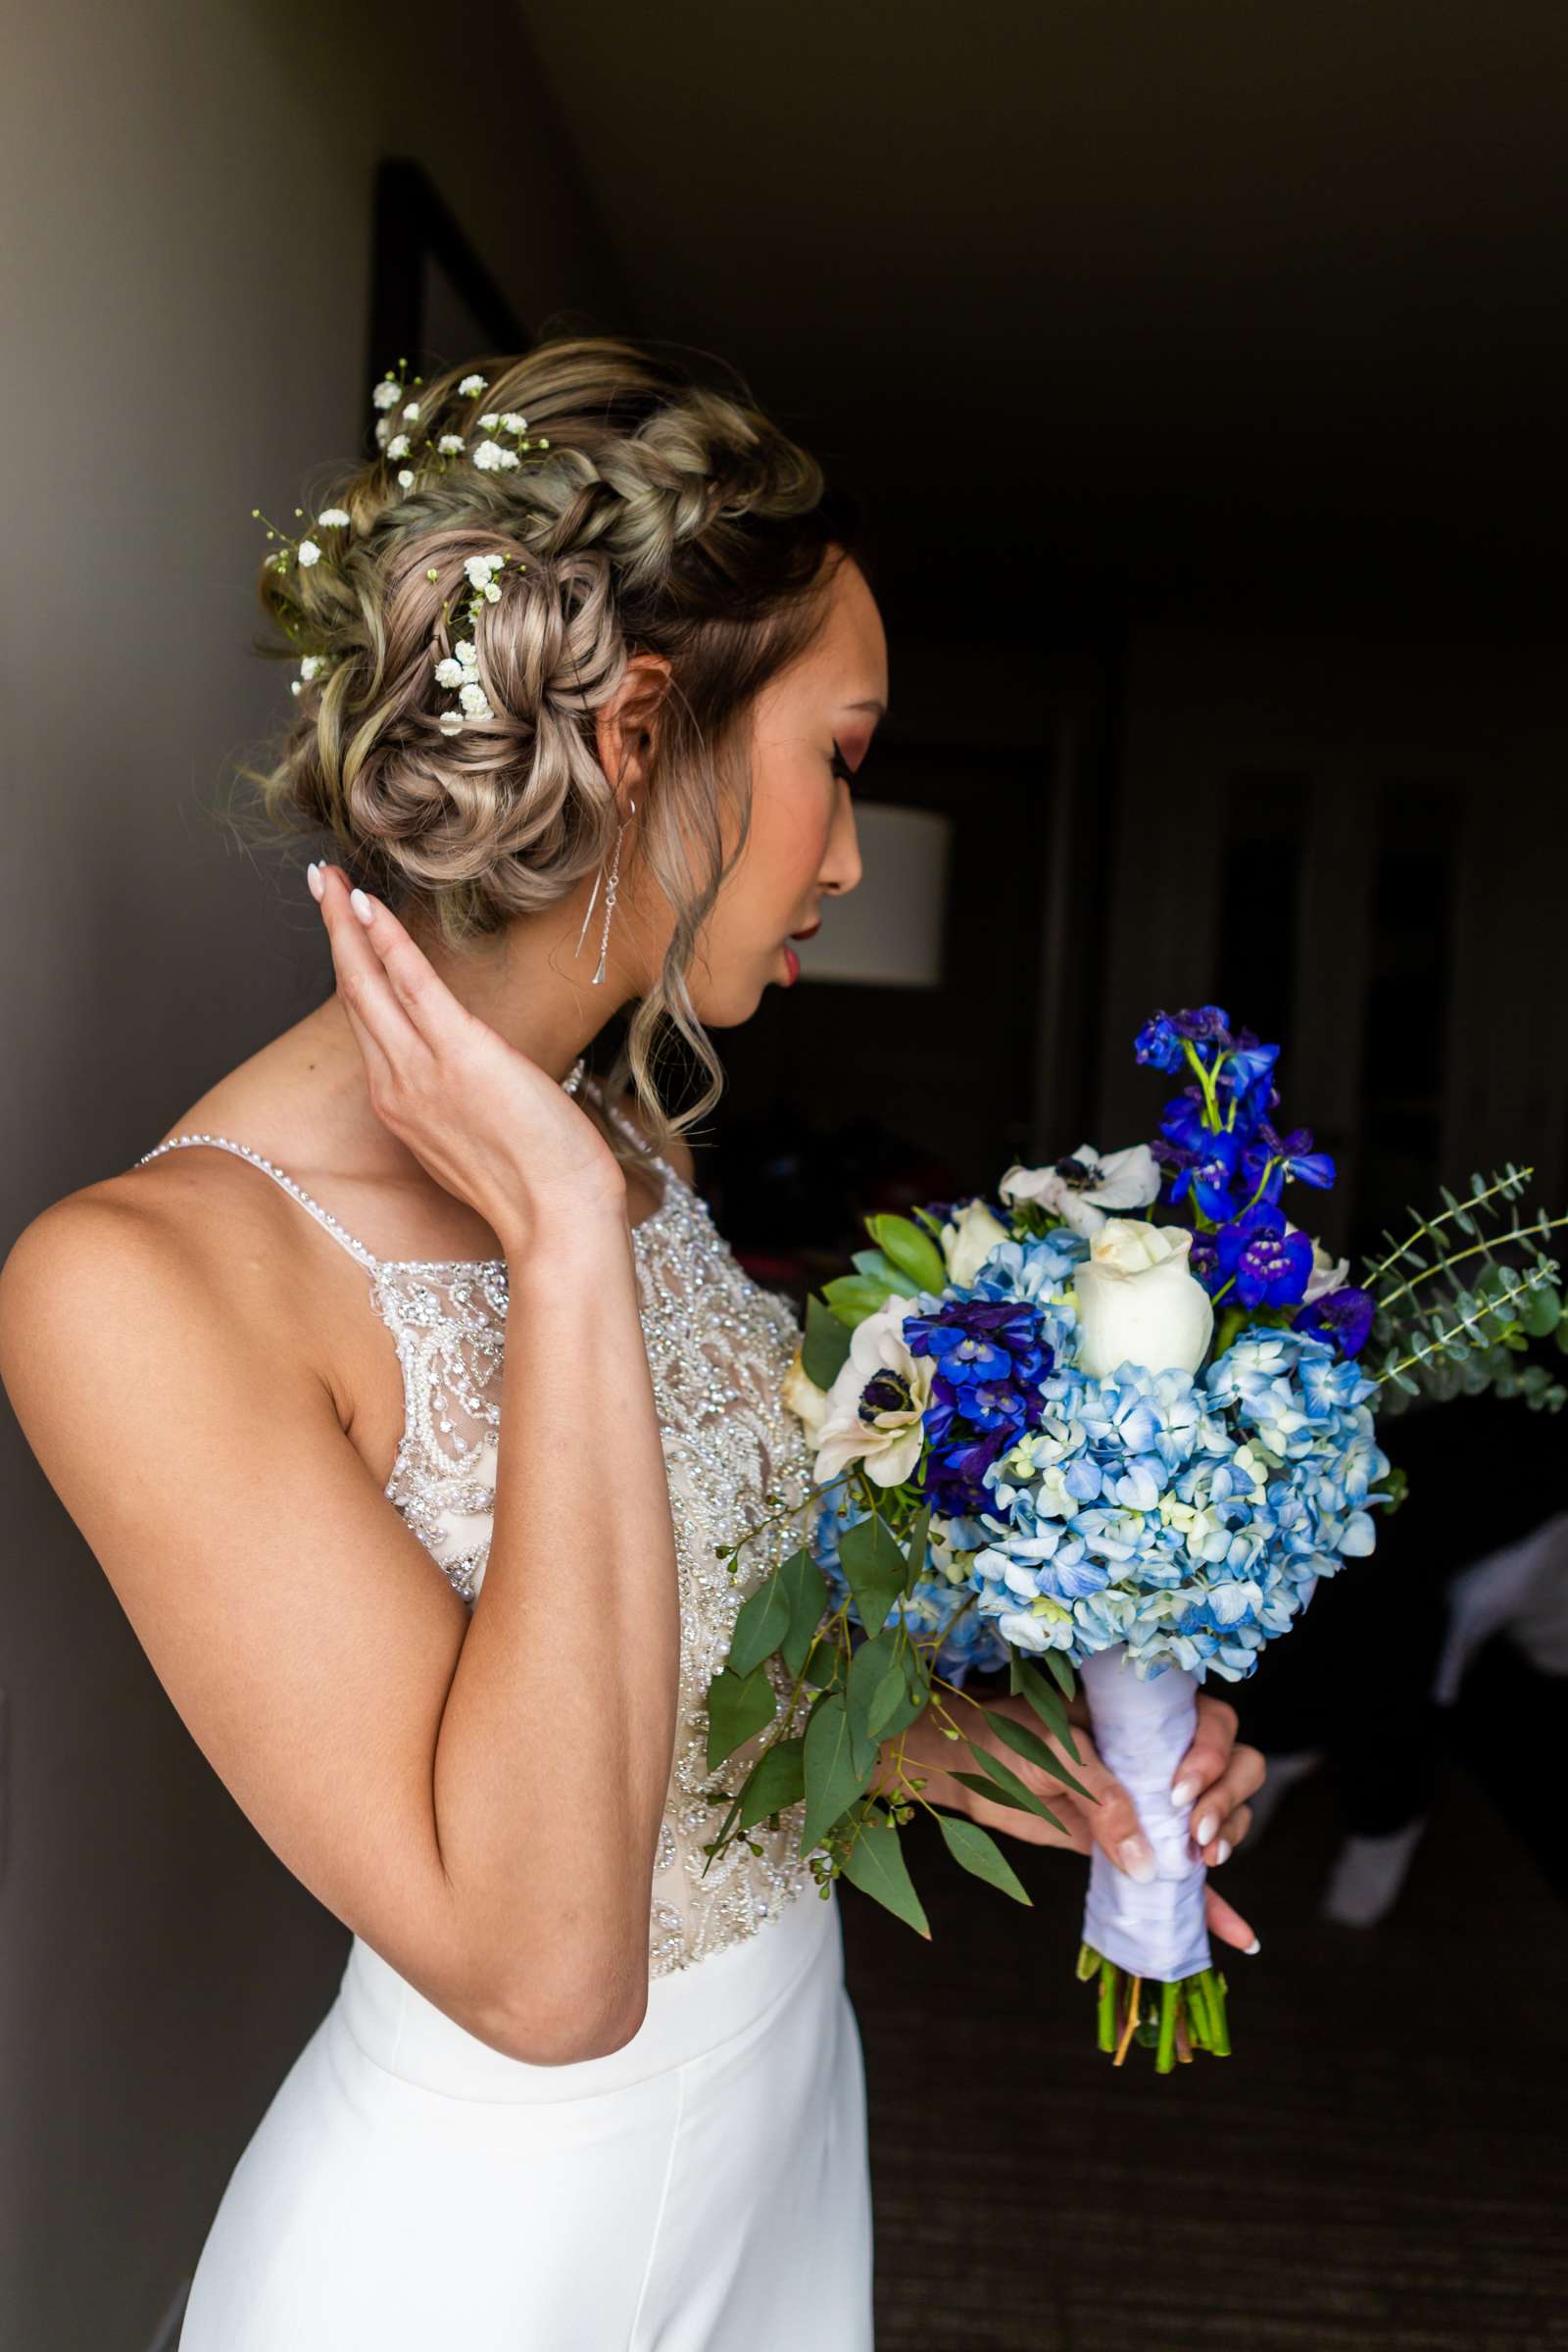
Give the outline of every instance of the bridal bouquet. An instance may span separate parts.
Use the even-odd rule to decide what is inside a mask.
[[[798,1520],[804,1541],[741,1604],[727,1659],[709,1689],[710,1772],[767,1732],[739,1788],[712,1792],[726,1811],[709,1855],[803,1799],[800,1849],[823,1887],[840,1873],[925,1935],[930,1932],[900,1844],[925,1785],[904,1771],[900,1737],[928,1706],[951,1739],[964,1738],[945,1702],[971,1672],[1004,1671],[1040,1725],[981,1708],[1002,1745],[1084,1794],[1066,1705],[1081,1676],[1097,1747],[1137,1806],[1158,1872],[1137,1884],[1094,1851],[1078,1975],[1097,1984],[1099,2042],[1121,2062],[1131,2041],[1155,2048],[1157,2068],[1229,2047],[1225,1977],[1212,1966],[1202,1909],[1204,1874],[1164,1792],[1195,1733],[1197,1689],[1208,1674],[1239,1681],[1308,1603],[1318,1579],[1374,1550],[1374,1510],[1395,1505],[1403,1485],[1378,1441],[1377,1420],[1420,1393],[1499,1392],[1556,1410],[1566,1391],[1527,1350],[1548,1334],[1568,1348],[1559,1266],[1542,1245],[1565,1220],[1521,1207],[1529,1168],[1480,1176],[1367,1263],[1358,1282],[1283,1210],[1286,1188],[1329,1189],[1334,1162],[1278,1118],[1277,1049],[1207,1006],[1152,1019],[1136,1038],[1137,1060],[1179,1081],[1153,1140],[1102,1156],[1087,1145],[1052,1166],[1008,1168],[994,1195],[870,1217],[853,1268],[812,1297],[785,1396],[815,1447],[805,1503],[770,1496],[767,1527]],[[1030,1900],[998,1843],[974,1821],[929,1806],[956,1862],[1022,1903]],[[952,1776],[995,1803],[1056,1819],[997,1749],[968,1739],[976,1770]],[[733,1575],[758,1527],[723,1551]],[[896,1782],[873,1788],[886,1750]]]

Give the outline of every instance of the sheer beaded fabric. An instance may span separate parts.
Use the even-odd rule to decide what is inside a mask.
[[[818,1899],[807,1860],[798,1853],[803,1802],[752,1832],[759,1855],[737,1839],[710,1866],[702,1848],[721,1817],[708,1801],[706,1688],[722,1663],[740,1602],[800,1539],[787,1519],[746,1547],[737,1577],[714,1552],[768,1516],[767,1495],[798,1505],[809,1487],[810,1453],[803,1428],[780,1402],[780,1383],[802,1335],[792,1306],[746,1276],[698,1195],[662,1156],[652,1157],[663,1191],[658,1208],[633,1229],[642,1322],[668,1476],[680,1589],[681,1640],[677,1727],[670,1782],[656,1856],[649,1946],[650,1977],[666,1976],[747,1937],[800,1894]],[[174,1136],[143,1155],[140,1165],[177,1147],[207,1145],[238,1153],[275,1179],[368,1271],[369,1299],[391,1334],[402,1368],[405,1421],[386,1494],[470,1609],[484,1584],[504,1387],[508,1283],[504,1260],[380,1260],[277,1166],[237,1140],[206,1132]],[[764,1742],[758,1733],[724,1768],[734,1787]],[[600,1104],[630,1138],[644,1141],[616,1106]],[[776,1657],[767,1668],[782,1695],[788,1680]]]

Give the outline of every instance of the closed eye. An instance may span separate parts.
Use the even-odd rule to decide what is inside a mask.
[[[836,738],[833,744],[833,759],[830,764],[831,771],[834,775],[853,785],[855,771],[850,770]]]

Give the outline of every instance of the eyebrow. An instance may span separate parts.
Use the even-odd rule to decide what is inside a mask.
[[[843,706],[846,710],[866,710],[881,715],[886,715],[887,705],[874,699],[859,701]]]

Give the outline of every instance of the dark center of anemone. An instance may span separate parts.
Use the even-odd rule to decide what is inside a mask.
[[[1054,1172],[1071,1189],[1084,1191],[1099,1180],[1101,1171],[1097,1163],[1083,1161],[1074,1157],[1069,1157],[1056,1162]]]
[[[862,1392],[858,1410],[860,1419],[868,1425],[874,1425],[877,1415],[883,1412],[911,1410],[913,1405],[913,1395],[908,1383],[902,1374],[888,1367],[875,1373]]]

